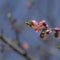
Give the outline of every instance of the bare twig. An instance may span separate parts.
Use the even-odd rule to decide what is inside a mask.
[[[12,43],[9,39],[8,41],[8,38],[7,38],[3,35],[0,34],[0,39],[10,46],[12,49],[18,53],[26,58],[28,59],[26,60],[31,60],[31,59],[28,54],[27,54],[25,50],[21,49],[17,46],[16,46],[13,44]]]

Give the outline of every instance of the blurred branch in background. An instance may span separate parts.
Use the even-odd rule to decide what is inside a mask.
[[[26,50],[25,52],[22,48],[21,50],[18,46],[16,46],[11,42],[9,42],[11,41],[7,39],[4,35],[0,34],[0,39],[7,44],[15,51],[19,54],[25,57],[26,58],[28,59],[26,60],[31,60],[31,59],[27,53],[26,54]]]
[[[16,43],[18,43],[16,44],[17,46],[16,46],[8,38],[4,36],[4,34],[3,34],[3,30],[2,30],[2,33],[0,34],[0,39],[12,48],[14,51],[16,51],[17,53],[25,57],[27,60],[34,60],[33,58],[29,56],[29,54],[27,54],[26,50],[23,47],[26,47],[27,50],[28,46],[26,43],[22,47],[21,42],[19,38],[19,34],[20,34],[19,29],[20,28],[16,23],[17,23],[17,20],[16,19],[13,19],[13,17],[11,16],[12,14],[10,12],[8,13],[8,19],[9,19],[12,29],[14,30],[15,36],[16,37]],[[41,9],[42,7],[40,6],[41,2],[44,2],[44,0],[29,0],[29,2],[28,1],[26,5],[27,5],[28,11],[27,14],[25,16],[23,16],[23,18],[21,20],[23,20],[24,25],[25,24],[25,21],[31,20],[33,17],[34,19],[40,20],[42,16],[43,17],[44,15],[43,9]],[[57,56],[60,57],[60,54],[56,51],[56,49],[52,48],[48,44],[50,44],[45,42],[44,42],[45,47],[43,49],[42,48],[39,51],[40,53],[41,60],[49,60],[51,55]],[[54,6],[56,1],[53,0],[46,0],[47,1],[47,14],[46,14],[45,18],[47,18],[49,21],[50,24],[53,27],[55,26],[55,23],[54,21],[56,18],[54,15],[55,12],[54,12]],[[9,3],[7,5],[5,4],[5,7],[3,6],[3,8],[2,8],[3,10],[1,10],[2,11],[2,13],[5,13],[3,12],[5,10],[5,8],[7,8],[8,7],[9,8],[10,7],[10,4]],[[4,51],[4,46],[2,45],[2,53]],[[35,14],[36,11],[37,11],[37,15],[36,16],[32,14]],[[14,11],[14,9],[15,7],[12,7],[12,9]],[[23,25],[22,22],[20,22]],[[49,40],[52,40],[53,38]],[[19,5],[20,3],[18,4],[17,5]],[[35,1],[37,1],[36,3]],[[37,25],[39,27],[39,25]],[[37,29],[34,29],[37,30]],[[51,3],[51,2],[53,2]],[[16,4],[15,5],[16,6]],[[43,15],[41,16],[41,15]],[[43,5],[43,4],[42,5]],[[12,5],[11,5],[12,6]],[[6,10],[7,10],[7,9]],[[20,11],[20,10],[19,10]],[[37,15],[38,15],[38,16]],[[36,17],[37,16],[37,17]],[[24,26],[25,27],[25,26]],[[39,28],[38,28],[39,29]],[[49,33],[49,32],[48,32]],[[47,46],[48,45],[48,46]],[[59,47],[60,47],[60,46]],[[37,52],[37,51],[36,52]]]
[[[14,45],[14,44],[3,35],[4,33],[3,29],[2,28],[0,36],[0,40],[1,40],[9,46],[15,51],[19,54],[23,56],[28,60],[31,60],[30,56],[26,53],[26,50],[22,49],[23,47],[22,48]],[[3,46],[2,44],[2,48],[1,52],[4,52],[5,51],[4,46],[6,45]],[[4,56],[3,54],[3,58],[4,60]],[[18,36],[18,35],[17,34],[17,36]]]
[[[8,14],[8,18],[11,24],[11,26],[14,30],[16,37],[16,42],[19,47],[22,48],[21,45],[21,43],[19,37],[19,32],[20,34],[19,28],[21,28],[16,25],[17,21],[17,20],[12,18],[12,13],[10,11]]]

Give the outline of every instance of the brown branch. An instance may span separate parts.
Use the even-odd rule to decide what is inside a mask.
[[[19,47],[22,48],[21,43],[19,39],[19,33],[16,29],[15,33],[16,35],[16,42]]]
[[[28,54],[27,54],[25,50],[21,49],[17,46],[16,46],[13,44],[12,43],[9,39],[8,41],[8,38],[7,38],[3,35],[0,34],[0,39],[7,44],[15,51],[26,58],[27,60],[31,60],[31,59]]]

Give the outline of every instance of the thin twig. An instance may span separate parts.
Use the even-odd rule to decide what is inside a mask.
[[[0,34],[0,39],[7,44],[15,51],[26,58],[27,60],[31,60],[31,59],[27,53],[25,53],[27,52],[21,49],[17,46],[16,46],[13,44],[12,43],[9,39],[8,41],[8,38],[7,38],[3,35]]]

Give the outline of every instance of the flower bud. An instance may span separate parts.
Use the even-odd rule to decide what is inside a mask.
[[[54,29],[56,33],[57,32],[59,31],[59,28],[56,28]]]
[[[44,38],[45,33],[43,31],[40,35],[41,38]]]
[[[59,36],[59,28],[55,28],[55,30],[54,28],[55,32],[54,36],[57,37]]]
[[[46,30],[46,34],[49,34],[50,32],[50,30]]]
[[[26,50],[30,49],[29,48],[29,46],[27,42],[23,42],[22,47]]]
[[[58,32],[55,32],[54,36],[55,36],[57,39],[59,35]]]
[[[46,26],[46,21],[44,20],[42,20],[42,25]]]

